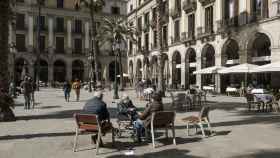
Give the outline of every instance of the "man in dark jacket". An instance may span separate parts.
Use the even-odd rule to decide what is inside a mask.
[[[88,101],[85,105],[83,109],[85,113],[94,114],[98,115],[98,118],[100,122],[102,122],[108,120],[108,122],[110,122],[110,118],[106,103],[102,100],[103,96],[103,94],[99,91],[98,91],[94,93],[94,97]]]
[[[135,128],[137,129],[137,133],[138,141],[141,142],[141,137],[143,134],[144,127],[148,128],[151,122],[152,113],[155,112],[159,111],[163,111],[163,107],[162,98],[160,94],[158,93],[154,93],[152,96],[152,102],[147,104],[147,105],[143,113],[138,112],[139,119],[136,120],[134,124]]]
[[[108,132],[111,128],[112,130],[112,125],[110,122],[110,118],[109,111],[108,111],[106,103],[102,100],[103,96],[102,92],[98,91],[97,90],[94,94],[94,97],[88,101],[85,105],[83,109],[85,113],[90,114],[96,114],[100,123],[101,127],[101,130],[103,134],[104,136],[107,130]],[[99,135],[94,135],[91,137],[93,142],[94,143],[96,144],[97,136]],[[102,140],[100,138],[100,146],[103,146]]]

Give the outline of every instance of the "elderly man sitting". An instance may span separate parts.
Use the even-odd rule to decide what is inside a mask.
[[[110,121],[110,115],[108,110],[107,107],[106,103],[101,99],[103,99],[103,95],[102,92],[98,91],[96,91],[93,98],[89,100],[88,101],[85,105],[83,109],[84,111],[84,113],[91,114],[96,114],[98,117],[99,121],[101,125],[101,129],[104,136],[106,132],[112,128],[112,125]],[[93,143],[96,143],[97,135],[93,135],[92,138]],[[103,145],[102,141],[101,139],[100,143],[101,147]]]
[[[125,117],[129,118],[133,121],[135,121],[137,118],[137,114],[136,110],[137,110],[135,106],[133,104],[131,100],[127,94],[123,94],[121,101],[118,104],[118,109],[119,115],[121,115]]]

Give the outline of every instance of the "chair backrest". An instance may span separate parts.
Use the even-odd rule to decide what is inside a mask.
[[[159,111],[161,112],[156,112],[152,113],[151,124],[152,126],[157,127],[165,127],[171,124],[172,123],[174,123],[175,116],[175,112],[173,111]]]
[[[209,117],[210,107],[208,106],[203,106],[201,110],[199,115],[200,119],[205,118],[209,119]]]
[[[75,112],[74,117],[76,121],[76,123],[78,127],[79,128],[83,127],[82,126],[86,128],[88,127],[92,129],[96,129],[97,130],[100,126],[98,119],[98,116],[94,114],[80,114],[76,113]]]
[[[246,97],[247,102],[253,102],[255,99],[254,94],[246,93],[245,97]]]

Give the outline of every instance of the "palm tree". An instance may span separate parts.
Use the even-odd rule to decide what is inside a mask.
[[[103,44],[107,42],[111,42],[109,43],[112,44],[115,42],[122,42],[126,43],[127,38],[133,42],[137,41],[136,40],[134,36],[135,36],[135,30],[133,27],[129,26],[120,18],[109,19],[105,18],[104,20],[104,24],[102,25],[101,30],[102,34],[99,34],[99,40],[100,38],[102,42],[101,43]],[[120,53],[119,55],[118,61],[120,64],[120,89],[123,90],[123,78],[122,63],[121,59],[122,57]]]
[[[0,121],[10,121],[15,120],[15,117],[13,112],[11,109],[14,105],[13,99],[8,95],[7,96],[9,80],[8,61],[8,57],[9,49],[8,44],[9,30],[8,26],[9,22],[11,19],[13,14],[11,8],[12,0],[1,0],[0,3],[0,31],[0,56],[1,54],[0,61],[0,117]]]
[[[162,17],[165,13],[164,8],[164,4],[163,0],[156,0],[157,6],[157,17],[156,19],[157,23],[156,27],[157,31],[157,40],[159,52],[160,52],[158,56],[159,75],[158,76],[158,91],[163,93],[162,94],[164,95],[165,87],[163,79],[164,68],[163,57],[163,47],[162,34],[162,30],[163,22]]]
[[[76,10],[78,10],[82,7],[83,7],[89,10],[90,14],[92,30],[91,33],[92,48],[91,53],[93,53],[93,57],[94,63],[94,69],[95,77],[98,84],[100,80],[100,79],[98,71],[98,60],[99,48],[98,39],[96,38],[97,34],[97,27],[94,15],[95,14],[100,12],[105,4],[105,1],[103,0],[76,0],[75,5]],[[94,54],[93,52],[95,50]]]
[[[8,40],[9,32],[8,23],[11,18],[10,13],[11,13],[10,6],[10,0],[1,0],[0,3],[0,15],[1,13],[0,20],[0,55],[1,53],[0,62],[0,84],[3,86],[1,87],[6,93],[8,90],[8,81],[9,77],[8,66],[8,55],[9,51],[8,44]]]

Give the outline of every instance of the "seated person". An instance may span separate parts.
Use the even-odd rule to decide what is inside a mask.
[[[118,104],[118,111],[119,115],[122,115],[132,120],[133,121],[135,121],[137,117],[136,108],[133,104],[128,95],[126,94],[125,93],[122,97],[121,101]]]
[[[93,98],[87,101],[87,102],[83,108],[84,113],[89,114],[96,114],[98,117],[99,123],[100,121],[101,129],[104,136],[106,134],[104,133],[112,128],[112,125],[110,121],[110,115],[108,110],[107,107],[106,103],[102,100],[103,96],[102,92],[98,91],[96,91]],[[92,141],[95,143],[96,143],[97,135],[93,135],[92,137]],[[101,146],[103,145],[102,140],[100,140],[100,144]]]
[[[154,93],[151,99],[152,99],[150,103],[148,103],[143,113],[140,113],[139,111],[138,116],[139,117],[134,123],[134,127],[136,128],[137,132],[137,136],[138,142],[141,142],[141,138],[143,135],[144,127],[148,128],[151,122],[151,117],[153,112],[162,111],[163,109],[163,105],[161,95],[158,93]]]

